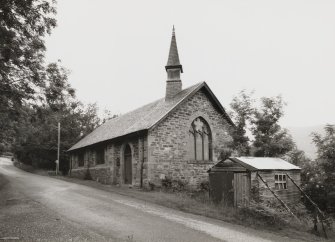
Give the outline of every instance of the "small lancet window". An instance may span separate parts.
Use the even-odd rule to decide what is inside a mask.
[[[211,132],[209,126],[203,118],[199,117],[193,121],[189,130],[189,158],[192,160],[211,160]]]

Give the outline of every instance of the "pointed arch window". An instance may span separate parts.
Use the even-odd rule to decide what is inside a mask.
[[[189,130],[189,158],[192,160],[210,160],[212,159],[211,154],[211,143],[212,141],[211,132],[210,128],[208,124],[203,118],[199,117],[193,121]]]

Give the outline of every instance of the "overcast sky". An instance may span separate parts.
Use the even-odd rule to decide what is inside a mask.
[[[229,108],[230,100],[242,89],[255,90],[255,97],[282,95],[287,104],[285,111],[285,116],[281,122],[283,126],[309,126],[335,122],[335,1],[282,0],[278,1],[237,0],[231,1],[218,0],[194,1],[154,1],[143,0],[139,1],[85,0],[58,0],[58,26],[47,40],[47,61],[54,61],[61,59],[64,66],[71,70],[70,83],[77,91],[77,97],[85,103],[96,102],[101,110],[108,109],[113,113],[124,113],[164,96],[165,90],[166,73],[164,67],[167,61],[171,35],[172,25],[175,24],[180,60],[184,70],[182,75],[183,87],[187,87],[201,81],[206,81],[223,106]]]

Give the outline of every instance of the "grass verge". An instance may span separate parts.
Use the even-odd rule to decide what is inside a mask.
[[[299,205],[294,208],[294,212],[302,222],[297,221],[293,218],[283,209],[274,207],[270,208],[255,204],[251,204],[248,208],[235,208],[227,206],[223,204],[214,204],[209,198],[207,194],[201,192],[197,193],[183,192],[172,192],[160,190],[150,191],[134,188],[105,185],[89,180],[83,180],[67,177],[58,177],[56,178],[79,184],[84,185],[102,190],[108,191],[164,206],[185,212],[208,217],[231,223],[253,228],[259,230],[267,231],[279,235],[302,241],[326,241],[325,239],[312,233],[313,226],[312,221],[307,218],[305,213]],[[332,233],[328,233],[329,238],[335,241],[335,235]]]
[[[158,190],[150,191],[134,188],[105,185],[89,180],[83,180],[67,177],[59,176],[55,178],[103,190],[112,192],[142,200],[178,210],[190,213],[220,220],[227,222],[270,232],[280,235],[303,241],[325,241],[324,238],[316,236],[311,233],[313,226],[312,220],[302,206],[291,206],[294,213],[299,217],[300,222],[291,217],[286,211],[279,207],[273,206],[271,207],[252,203],[248,208],[235,208],[221,204],[214,204],[209,198],[208,194],[204,192],[189,192],[185,191],[177,192],[173,192],[160,189]],[[21,165],[15,164],[17,167],[29,172],[41,175],[48,175],[47,172],[37,171],[30,167],[24,167]],[[332,230],[327,230],[329,239],[335,242],[334,225],[332,225]]]

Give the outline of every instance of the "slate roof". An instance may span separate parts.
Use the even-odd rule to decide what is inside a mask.
[[[68,151],[71,151],[105,141],[136,132],[150,129],[162,120],[173,110],[180,104],[196,93],[200,88],[205,88],[219,108],[226,117],[228,122],[232,125],[234,125],[222,106],[204,81],[183,90],[172,99],[167,101],[163,98],[118,117],[108,121],[97,128],[77,143],[71,147]]]
[[[229,159],[238,163],[244,167],[249,170],[300,170],[301,168],[290,163],[280,158],[264,157],[235,157],[233,158],[229,158]]]

